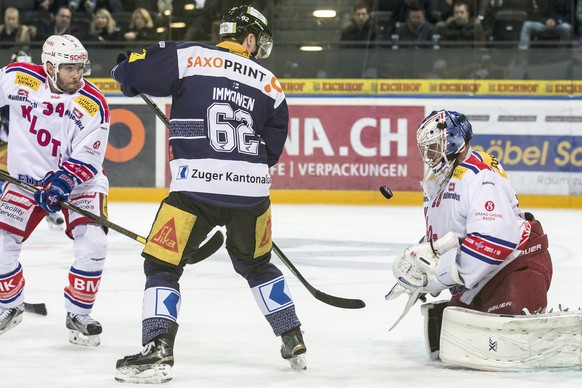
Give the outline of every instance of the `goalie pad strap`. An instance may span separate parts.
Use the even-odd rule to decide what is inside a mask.
[[[439,355],[441,329],[442,325],[443,311],[448,306],[448,301],[438,301],[431,303],[426,303],[421,306],[421,312],[424,319],[424,325],[425,347],[427,353],[431,359],[438,359]]]
[[[444,311],[441,331],[440,348],[440,359],[447,364],[481,370],[496,371],[529,371],[553,369],[579,369],[582,364],[582,338],[580,334],[582,323],[582,311],[563,312],[535,315],[501,315],[484,313],[457,307],[447,307]]]

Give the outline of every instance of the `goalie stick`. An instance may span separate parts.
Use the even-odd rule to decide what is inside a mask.
[[[272,249],[275,254],[292,273],[308,290],[315,298],[325,303],[339,308],[352,309],[357,309],[365,307],[365,303],[361,300],[357,299],[349,299],[333,296],[322,292],[315,288],[308,282],[274,242],[272,242]],[[167,128],[171,127],[168,119],[158,106],[152,101],[150,97],[141,92],[139,93],[142,98]]]
[[[396,327],[401,320],[405,317],[416,302],[424,296],[425,295],[421,293],[422,288],[418,288],[411,294],[410,294],[409,298],[402,313],[390,328],[389,331],[390,331]],[[397,287],[398,285],[394,286]]]
[[[98,224],[108,228],[112,229],[145,245],[147,239],[108,220],[67,202],[60,202],[61,206],[86,217]],[[217,231],[208,241],[197,250],[195,252],[187,261],[188,264],[193,264],[201,261],[207,258],[213,254],[223,245],[224,237],[220,231]],[[12,176],[6,171],[0,169],[0,178],[16,185],[32,193],[39,191],[36,187],[21,181],[18,179]]]

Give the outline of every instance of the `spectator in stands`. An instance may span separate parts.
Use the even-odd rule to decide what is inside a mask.
[[[149,12],[144,8],[139,7],[135,9],[132,14],[129,30],[123,34],[123,38],[127,41],[152,41],[156,40],[156,33],[154,29],[154,24],[151,16]]]
[[[525,21],[522,27],[519,44],[518,48],[524,50],[528,48],[531,39],[535,37],[558,37],[561,45],[565,45],[572,39],[572,31],[573,11],[572,0],[540,0],[538,4],[538,13],[533,15],[533,20],[529,20]]]
[[[400,42],[415,42],[419,43],[432,41],[432,36],[435,30],[435,27],[425,19],[425,11],[422,5],[419,1],[413,0],[409,5],[408,15],[405,23],[396,28],[396,35],[398,35]]]
[[[19,11],[13,7],[7,7],[4,12],[4,24],[0,26],[0,42],[6,42],[29,43],[31,39],[31,34],[28,26],[19,24]],[[28,49],[28,46],[24,45],[18,45],[23,49]],[[2,48],[14,48],[14,46],[2,46]]]
[[[101,8],[96,11],[94,20],[91,25],[91,29],[89,39],[103,42],[106,41],[117,41],[121,40],[121,32],[119,28],[117,28],[116,22],[109,11],[105,8]]]
[[[112,13],[125,11],[124,3],[128,4],[132,1],[122,0],[36,0],[37,8],[55,14],[60,7],[68,7],[72,13],[78,12],[77,11],[91,15],[95,9],[105,8]]]
[[[442,26],[436,28],[436,31],[444,42],[480,42],[485,40],[484,32],[480,22],[470,16],[470,10],[468,2],[465,0],[457,0],[453,6],[453,19],[449,21]]]
[[[45,41],[49,36],[54,35],[72,34],[78,38],[71,30],[71,22],[72,14],[68,6],[61,6],[56,12],[54,16],[54,20],[52,22],[45,24],[39,24],[37,27],[37,32],[35,36],[35,40],[40,41]]]
[[[432,7],[433,9],[432,1],[426,0],[396,0],[393,13],[393,19],[395,23],[396,28],[398,28],[402,25],[406,24],[409,12],[412,4],[415,3],[421,5],[425,12],[424,18],[429,22],[433,24],[440,20],[433,20],[433,16]]]
[[[352,19],[350,25],[342,30],[340,40],[343,41],[371,41],[375,40],[375,34],[371,24],[371,22],[368,5],[363,2],[354,5]]]

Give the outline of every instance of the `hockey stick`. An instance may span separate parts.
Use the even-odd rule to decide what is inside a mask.
[[[145,245],[147,240],[147,239],[106,219],[67,202],[60,202],[61,206],[90,219],[101,226],[112,229]],[[218,231],[188,259],[187,264],[193,264],[203,260],[215,253],[223,244],[224,238],[221,232]],[[0,169],[0,178],[16,185],[23,189],[33,193],[39,191],[36,187],[22,181],[12,176],[6,171]]]
[[[310,284],[284,254],[274,242],[272,244],[273,250],[277,256],[284,264],[298,279],[308,290],[315,298],[325,303],[336,307],[350,309],[356,309],[365,307],[365,303],[361,300],[357,299],[348,299],[337,297],[321,292]],[[148,96],[143,93],[139,93],[141,97],[154,112],[167,128],[171,127],[168,119],[160,109]]]
[[[47,309],[45,303],[30,303],[24,302],[25,313],[26,312],[27,312],[44,316],[48,315],[47,314]]]
[[[333,296],[325,293],[312,286],[302,275],[286,256],[280,249],[275,242],[272,242],[272,249],[277,256],[293,274],[308,290],[315,298],[325,303],[339,308],[352,309],[357,309],[365,307],[365,302],[358,299],[350,299]]]

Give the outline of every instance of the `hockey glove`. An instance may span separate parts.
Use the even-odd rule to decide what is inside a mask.
[[[61,202],[67,201],[75,185],[75,181],[72,175],[62,170],[59,170],[55,172],[49,172],[42,181],[43,187],[34,194],[34,198],[38,205],[44,209],[47,213],[54,213],[59,211],[62,209]]]
[[[403,293],[412,293],[418,289],[427,285],[429,279],[433,276],[441,254],[459,246],[458,238],[450,231],[443,237],[433,242],[417,244],[406,249],[402,255],[393,261],[393,273],[397,280],[397,282],[385,297],[388,300],[394,299]]]
[[[122,84],[120,84],[120,88],[123,94],[128,97],[133,97],[139,94],[138,90],[130,86]],[[127,55],[123,53],[119,53],[117,59],[117,64],[118,64],[126,60],[131,53],[129,50]]]

